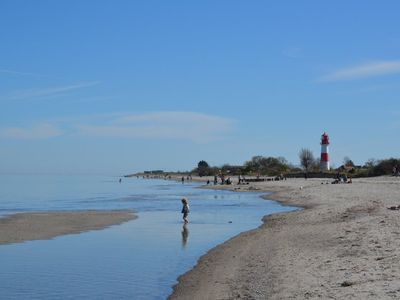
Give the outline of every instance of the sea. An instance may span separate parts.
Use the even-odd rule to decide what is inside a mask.
[[[100,230],[89,231],[78,234],[63,235],[49,240],[38,240],[12,244],[0,245],[0,299],[165,299],[170,295],[179,275],[189,271],[208,250],[241,233],[259,227],[262,223],[262,217],[268,214],[294,210],[295,208],[281,205],[275,201],[260,199],[261,193],[244,193],[198,188],[205,183],[187,182],[183,183],[170,180],[139,178],[134,177],[124,178],[110,176],[76,175],[0,174],[0,217],[21,212],[75,211],[84,210],[134,210],[138,216],[137,219]],[[185,226],[182,221],[181,197],[188,197],[190,206],[189,223]]]

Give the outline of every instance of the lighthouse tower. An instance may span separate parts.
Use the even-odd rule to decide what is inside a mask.
[[[320,165],[321,171],[326,171],[330,170],[329,155],[329,138],[328,134],[324,132],[321,137],[321,158]]]

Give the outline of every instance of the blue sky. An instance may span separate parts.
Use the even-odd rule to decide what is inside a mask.
[[[123,174],[150,169],[187,170],[194,168],[199,160],[205,160],[213,165],[241,164],[255,155],[282,156],[296,165],[300,148],[310,148],[318,158],[320,152],[319,137],[325,130],[330,135],[332,164],[339,166],[346,155],[358,164],[363,164],[370,158],[399,157],[400,77],[400,2],[392,1],[171,1],[2,1],[0,6],[0,172],[37,172]]]

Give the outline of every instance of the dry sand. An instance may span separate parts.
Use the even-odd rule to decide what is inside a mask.
[[[229,189],[269,191],[277,192],[267,197],[286,204],[306,208],[295,212],[277,214],[264,218],[264,224],[257,229],[238,235],[204,255],[193,269],[179,278],[179,282],[169,299],[400,299],[400,210],[390,210],[388,207],[400,204],[400,178],[385,177],[352,180],[354,184],[325,184],[331,180],[313,179],[290,179],[286,181],[254,183],[247,185],[235,185],[224,187]]]
[[[72,212],[56,212],[34,213],[21,213],[2,218],[0,218],[0,245],[5,244],[16,243],[31,240],[49,239],[60,235],[80,233],[84,231],[102,229],[109,226],[119,224],[136,218],[132,211],[74,211]]]

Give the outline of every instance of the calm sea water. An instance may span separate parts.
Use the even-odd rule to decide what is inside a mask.
[[[117,177],[80,176],[0,175],[0,217],[17,212],[65,210],[78,210],[95,209],[99,210],[122,209],[134,209],[140,218],[102,230],[62,236],[49,240],[32,241],[0,246],[0,299],[164,299],[171,293],[177,277],[192,268],[200,256],[206,253],[209,249],[242,232],[255,228],[260,225],[262,216],[276,212],[292,210],[277,203],[260,199],[259,193],[238,193],[197,189],[198,183],[183,184],[172,181],[124,178],[120,184]],[[182,196],[189,197],[191,212],[189,216],[190,222],[187,226],[183,226],[180,213]]]

